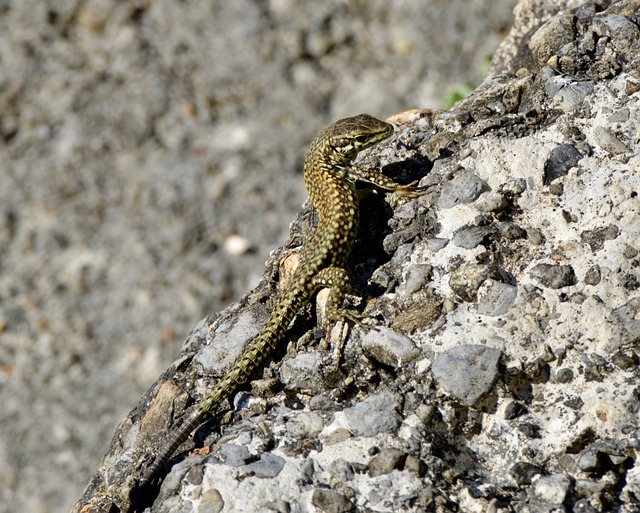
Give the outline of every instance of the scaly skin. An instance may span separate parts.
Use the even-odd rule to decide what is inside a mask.
[[[264,328],[226,374],[199,405],[194,413],[177,431],[146,473],[141,484],[149,482],[159,473],[178,448],[216,409],[225,398],[247,381],[252,372],[261,364],[283,338],[288,327],[296,314],[307,304],[319,288],[330,287],[326,310],[327,321],[332,322],[347,318],[355,320],[356,316],[343,309],[343,300],[350,286],[346,265],[357,233],[359,210],[355,187],[356,181],[363,181],[383,189],[396,192],[404,197],[414,197],[424,193],[423,189],[400,185],[376,170],[366,170],[350,165],[359,152],[391,136],[394,130],[391,125],[365,114],[342,119],[320,132],[312,142],[305,160],[304,180],[312,201],[319,214],[319,224],[311,240],[302,251],[300,262],[286,290],[280,295]]]

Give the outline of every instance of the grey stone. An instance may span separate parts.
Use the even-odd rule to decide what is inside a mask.
[[[490,225],[478,226],[471,226],[471,225],[462,227],[456,230],[453,235],[452,240],[455,245],[465,249],[472,249],[484,242],[486,237],[487,237],[498,232],[498,227],[494,224],[488,224]]]
[[[545,185],[549,185],[555,180],[568,174],[569,170],[576,165],[582,159],[582,155],[573,145],[567,144],[563,144],[554,148],[551,153],[544,166],[544,170],[543,181]]]
[[[558,91],[554,94],[552,100],[554,105],[559,109],[565,112],[571,112],[581,107],[585,97],[593,91],[593,83],[590,81],[577,83],[570,82],[565,85]]]
[[[513,180],[506,182],[500,186],[499,191],[501,193],[508,196],[516,196],[521,194],[527,190],[527,182],[522,178],[518,178]]]
[[[432,266],[428,264],[415,264],[408,268],[405,281],[398,288],[399,292],[410,295],[423,289],[430,278],[433,270]]]
[[[321,369],[321,355],[316,351],[311,351],[300,353],[291,358],[285,359],[282,364],[280,370],[280,376],[283,383],[290,389],[314,389],[320,387],[323,381],[323,375]]]
[[[601,279],[601,273],[600,266],[596,264],[590,267],[586,272],[583,280],[585,284],[590,285],[594,285],[594,286],[599,284]]]
[[[436,252],[440,251],[442,249],[449,243],[449,239],[441,238],[430,238],[426,240],[427,245],[431,251]]]
[[[499,280],[500,276],[498,269],[494,265],[486,264],[466,264],[461,266],[452,273],[449,278],[449,284],[456,294],[465,301],[471,302],[476,300],[479,289],[486,280],[490,279]]]
[[[559,383],[570,383],[573,379],[574,374],[572,370],[568,368],[561,368],[556,371],[555,377],[555,381]]]
[[[502,237],[509,240],[513,240],[522,239],[527,236],[527,232],[522,228],[511,222],[497,222],[496,225]]]
[[[501,194],[493,191],[489,191],[484,193],[476,200],[475,205],[477,209],[481,212],[499,212],[504,210],[508,206],[508,202],[505,197]]]
[[[563,505],[572,489],[572,481],[569,476],[562,474],[556,474],[554,475],[541,477],[534,485],[534,494],[547,503],[554,505]]]
[[[399,417],[397,411],[397,400],[388,390],[384,390],[344,410],[345,417],[352,432],[358,435],[365,436],[373,436],[379,433],[393,430],[399,425]]]
[[[198,513],[219,513],[223,510],[224,506],[224,501],[219,491],[215,489],[209,489],[204,492],[200,500],[198,508]]]
[[[247,463],[252,457],[252,456],[247,447],[243,445],[231,444],[224,444],[219,449],[219,453],[224,463],[230,466],[239,467]]]
[[[568,265],[557,265],[540,263],[533,267],[530,271],[530,275],[543,285],[553,289],[558,289],[574,285],[578,282],[572,266]]]
[[[284,467],[285,463],[284,459],[276,455],[269,453],[265,453],[261,455],[259,460],[243,466],[241,470],[247,474],[255,475],[257,478],[270,479],[278,476]]]
[[[378,454],[373,457],[369,463],[369,470],[368,472],[370,477],[374,477],[390,473],[393,469],[402,469],[404,463],[407,458],[407,453],[399,449],[391,448],[387,448],[381,450]]]
[[[446,391],[454,395],[467,406],[476,406],[479,402],[492,388],[499,375],[498,365],[502,352],[497,349],[480,345],[463,345],[451,349],[439,354],[432,366],[432,374],[440,386]]]
[[[540,466],[527,462],[520,461],[516,463],[511,467],[510,472],[516,482],[520,485],[529,485],[532,483],[534,476],[539,475],[544,473],[544,471]]]
[[[570,14],[561,14],[554,16],[545,23],[531,36],[528,46],[538,65],[544,65],[558,50],[566,41],[571,39],[574,31],[574,17]]]
[[[527,235],[530,242],[534,245],[543,245],[546,240],[541,230],[537,228],[529,228],[527,231]]]
[[[200,351],[194,359],[209,373],[216,375],[223,374],[237,359],[248,344],[259,332],[267,318],[267,312],[262,306],[257,307],[242,313],[235,319],[227,323],[221,323],[210,336],[211,342],[204,351]]]
[[[485,191],[489,189],[485,181],[481,179],[475,174],[466,170],[462,170],[456,172],[451,180],[446,181],[442,189],[439,204],[441,208],[450,208],[461,203],[470,203],[474,201]]]
[[[516,299],[518,290],[516,286],[505,284],[489,278],[482,285],[478,290],[478,313],[491,316],[499,316],[505,314],[512,306]]]
[[[420,351],[412,340],[406,336],[384,326],[380,326],[373,329],[367,329],[361,337],[363,349],[370,355],[378,361],[386,365],[393,367],[401,367],[414,360],[420,355]]]
[[[619,236],[620,230],[618,226],[614,224],[609,224],[609,225],[591,230],[583,230],[580,235],[581,240],[589,245],[592,251],[597,251],[603,248],[605,241],[614,240]]]
[[[351,464],[345,460],[340,458],[335,461],[331,463],[328,470],[332,475],[336,482],[342,482],[351,481],[355,478],[355,473],[353,468]]]
[[[517,402],[510,402],[505,409],[504,416],[506,420],[512,420],[518,417],[527,413],[528,412],[527,407]]]
[[[324,489],[315,489],[312,496],[312,504],[317,508],[324,513],[347,513],[355,510],[353,504],[344,496],[332,490]]]
[[[601,126],[594,127],[594,137],[596,144],[606,151],[613,155],[617,155],[629,153],[630,151],[629,147],[618,139],[608,128]]]

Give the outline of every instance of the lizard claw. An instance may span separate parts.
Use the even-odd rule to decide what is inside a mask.
[[[429,189],[436,184],[431,184],[420,187],[416,187],[419,181],[415,181],[407,185],[398,188],[394,190],[400,197],[410,199],[418,197],[427,193]]]

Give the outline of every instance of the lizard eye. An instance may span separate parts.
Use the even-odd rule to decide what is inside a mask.
[[[367,142],[368,138],[368,137],[364,135],[360,135],[355,137],[356,142],[361,143],[359,144],[364,144]]]

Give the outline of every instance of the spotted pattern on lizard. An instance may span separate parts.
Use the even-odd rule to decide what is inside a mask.
[[[201,423],[213,414],[222,401],[246,381],[252,373],[268,356],[282,339],[295,315],[308,303],[315,292],[321,288],[330,288],[326,309],[326,318],[329,323],[345,319],[357,320],[357,315],[343,308],[343,301],[350,286],[349,275],[346,266],[358,230],[359,208],[356,192],[356,182],[361,181],[409,198],[423,194],[426,189],[397,183],[376,169],[364,169],[351,164],[359,152],[393,135],[393,126],[366,114],[339,120],[319,133],[313,141],[305,159],[304,180],[311,199],[319,215],[319,222],[314,235],[302,251],[299,265],[286,288],[280,295],[265,326],[227,373],[214,387],[193,413],[173,435],[167,445],[144,475],[141,485],[154,479],[179,447]]]

